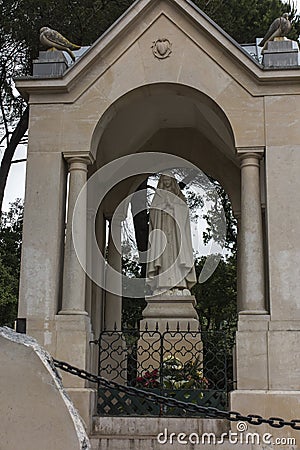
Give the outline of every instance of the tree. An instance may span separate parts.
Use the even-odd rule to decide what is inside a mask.
[[[236,303],[236,255],[234,254],[226,258],[222,258],[213,275],[203,284],[196,284],[193,289],[193,293],[197,300],[197,309],[202,330],[225,330],[229,332],[235,331],[237,318]],[[195,264],[197,276],[199,275],[206,259],[202,257],[196,260]]]
[[[17,316],[18,293],[19,285],[21,250],[23,215],[23,205],[21,200],[16,200],[11,206],[9,212],[2,215],[0,229],[0,326],[12,326]]]
[[[24,50],[25,46],[16,42],[6,33],[3,26],[0,26],[0,109],[1,113],[0,120],[0,145],[4,146],[4,152],[0,167],[0,214],[1,216],[2,205],[6,183],[14,154],[18,145],[22,140],[28,128],[28,108],[20,96],[16,94],[13,85],[12,77],[22,73],[22,68],[26,61],[24,58]]]
[[[14,88],[13,77],[27,75],[31,73],[33,59],[37,58],[40,46],[39,41],[39,31],[42,26],[49,26],[62,32],[72,41],[82,45],[91,45],[118,17],[132,2],[131,0],[120,1],[114,0],[60,0],[46,0],[0,0],[1,13],[0,22],[0,108],[1,112],[0,125],[0,142],[4,147],[2,161],[0,167],[0,214],[2,209],[3,196],[12,159],[16,148],[23,138],[28,128],[28,109],[26,104]]]
[[[212,238],[228,251],[235,254],[237,250],[237,221],[233,214],[230,200],[228,195],[219,182],[210,178],[210,180],[214,186],[215,192],[212,196],[208,194],[207,200],[213,203],[210,209],[204,217],[207,222],[207,228],[203,235],[205,245]],[[224,213],[226,222],[226,233],[225,240],[222,232],[218,228],[219,221],[222,213]]]
[[[263,37],[274,19],[280,16],[285,12],[289,13],[291,18],[294,22],[294,27],[290,34],[289,38],[297,40],[300,28],[299,17],[296,13],[296,9],[293,1],[288,3],[278,0],[194,0],[195,4],[199,7],[222,28],[239,43],[244,43],[255,42],[255,37]]]

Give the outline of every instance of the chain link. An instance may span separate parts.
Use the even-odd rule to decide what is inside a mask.
[[[242,421],[255,425],[267,424],[275,428],[281,428],[285,426],[289,426],[296,430],[300,430],[300,419],[294,419],[290,421],[285,421],[283,418],[273,417],[266,419],[258,415],[251,414],[246,416],[234,411],[223,411],[213,407],[207,407],[199,405],[178,400],[134,387],[129,386],[125,386],[97,375],[95,375],[64,362],[54,359],[54,364],[57,368],[86,380],[96,383],[107,388],[115,388],[124,393],[138,396],[159,404],[171,407],[178,407],[188,412],[204,414],[206,417],[217,418],[223,418],[233,422]]]

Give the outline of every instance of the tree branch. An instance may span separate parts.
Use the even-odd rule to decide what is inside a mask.
[[[4,153],[0,168],[0,217],[1,215],[5,188],[9,172],[14,154],[17,147],[26,132],[28,128],[29,110],[29,106],[27,106],[11,136],[9,143]]]
[[[7,120],[5,113],[4,104],[3,106],[3,101],[2,96],[0,91],[0,107],[2,115],[4,127],[5,129],[5,137],[7,145],[7,148],[9,145],[9,132]]]

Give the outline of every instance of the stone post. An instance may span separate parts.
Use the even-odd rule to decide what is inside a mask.
[[[240,300],[241,314],[267,314],[265,307],[264,268],[263,245],[262,218],[260,191],[260,166],[261,152],[253,152],[245,152],[240,156],[241,162],[241,213],[240,236],[240,271],[241,295]]]

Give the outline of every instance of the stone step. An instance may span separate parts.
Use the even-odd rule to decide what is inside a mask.
[[[254,444],[250,441],[241,443],[230,443],[228,439],[225,439],[224,442],[216,441],[216,443],[211,440],[209,444],[206,438],[206,443],[193,444],[189,443],[189,444],[180,443],[176,441],[171,444],[169,442],[165,444],[161,444],[155,439],[148,438],[143,439],[128,435],[127,437],[112,437],[98,438],[94,437],[90,439],[91,446],[91,450],[184,450],[182,449],[190,450],[194,450],[198,448],[202,450],[210,450],[214,449],[221,450],[276,450],[296,450],[300,447],[296,445],[260,444]]]
[[[101,440],[92,438],[91,441],[91,450],[184,450],[182,449],[190,450],[194,450],[198,448],[202,450],[213,450],[211,449],[220,450],[273,450],[297,450],[298,446],[281,446],[246,444],[234,444],[227,441],[221,444],[201,444],[197,445],[191,444],[186,445],[177,443],[164,445],[160,444],[155,440],[147,440],[127,439],[129,441],[113,439],[103,439]]]
[[[177,441],[179,433],[184,433],[192,439],[197,439],[197,436],[201,436],[205,433],[214,433],[216,439],[220,439],[221,435],[229,431],[229,425],[228,421],[221,419],[174,418],[138,417],[97,417],[93,418],[93,431],[90,437],[92,446],[92,450],[156,450],[166,448],[171,448],[174,450],[185,448],[191,450],[195,448],[195,445],[191,443],[185,444]],[[208,447],[212,448],[212,443]],[[158,434],[160,439],[158,441]],[[200,443],[202,449],[204,448]]]
[[[255,431],[252,427],[247,428],[244,432],[237,435],[229,435],[230,425],[227,420],[215,419],[182,418],[134,417],[93,417],[93,431],[90,436],[91,450],[183,450],[181,449],[194,450],[197,448],[205,450],[217,449],[222,450],[237,450],[241,449],[250,450],[268,450],[272,449],[281,450],[297,450],[297,443],[289,445],[285,442],[274,444],[275,436],[274,437],[275,429],[267,429],[274,436],[270,438],[270,442],[263,442],[264,431],[259,432],[260,443],[252,436]],[[286,430],[280,430],[280,437],[288,436]],[[234,442],[237,438],[239,442]],[[248,441],[245,440],[248,435]]]

